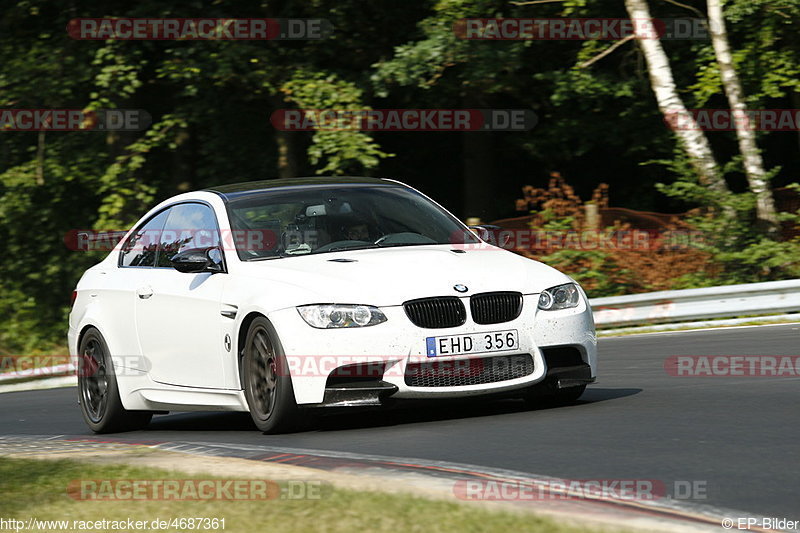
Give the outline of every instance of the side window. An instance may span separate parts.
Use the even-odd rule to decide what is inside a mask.
[[[157,248],[160,241],[162,229],[167,219],[169,213],[169,209],[160,212],[143,225],[130,236],[123,246],[120,256],[120,266],[130,266],[151,267],[155,266]]]
[[[178,253],[190,249],[206,248],[219,245],[220,239],[216,219],[211,208],[203,204],[195,203],[187,203],[173,206],[162,232],[158,249],[157,266],[162,267],[171,267],[171,258]]]

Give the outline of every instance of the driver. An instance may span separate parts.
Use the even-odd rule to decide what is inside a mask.
[[[358,223],[352,225],[348,227],[345,233],[347,240],[364,241],[369,241],[370,239],[369,231],[367,225],[364,223]]]

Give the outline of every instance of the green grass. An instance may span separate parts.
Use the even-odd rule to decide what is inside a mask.
[[[285,531],[360,532],[456,532],[460,533],[493,531],[504,532],[577,533],[587,529],[562,526],[551,520],[527,513],[498,511],[461,503],[419,498],[414,496],[340,489],[325,485],[321,491],[322,497],[314,500],[210,501],[78,501],[67,495],[69,481],[84,479],[208,479],[216,476],[188,475],[165,470],[117,465],[98,465],[69,460],[41,460],[0,458],[0,517],[26,520],[30,517],[42,520],[147,520],[186,517],[225,518],[225,532]]]

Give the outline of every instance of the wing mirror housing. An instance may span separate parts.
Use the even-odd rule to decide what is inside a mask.
[[[478,236],[481,240],[499,247],[504,248],[508,245],[511,239],[511,235],[510,232],[504,231],[502,227],[496,225],[484,224],[482,225],[474,225],[468,226],[470,230]]]
[[[180,272],[185,273],[196,273],[205,272],[216,273],[224,271],[221,251],[216,247],[193,249],[186,250],[177,254],[171,258],[171,263],[173,267]]]

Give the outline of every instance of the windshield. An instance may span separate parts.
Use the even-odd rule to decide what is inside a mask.
[[[243,260],[255,260],[358,249],[436,244],[475,243],[479,240],[454,218],[436,205],[415,191],[400,186],[337,186],[315,187],[255,193],[228,202],[228,212],[233,232],[237,237],[234,241],[239,257]]]

